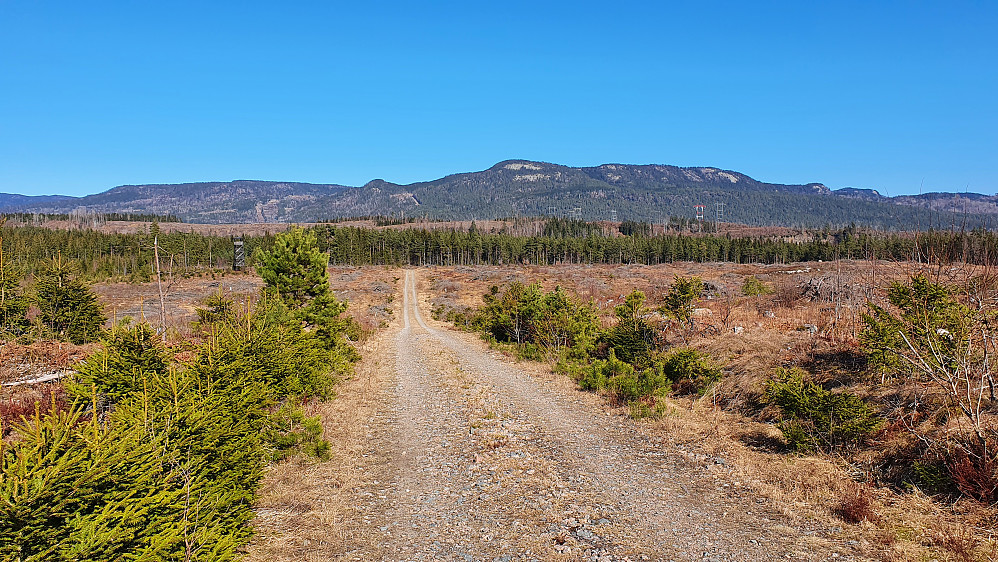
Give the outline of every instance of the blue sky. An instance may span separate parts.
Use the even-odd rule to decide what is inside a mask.
[[[715,166],[739,171],[764,181],[876,188],[892,195],[922,190],[998,192],[998,2],[501,2],[61,2],[0,0],[0,192],[87,194],[122,184],[244,179],[292,180],[360,185],[375,177],[404,183],[486,168],[503,159],[524,158],[574,165],[648,163]]]

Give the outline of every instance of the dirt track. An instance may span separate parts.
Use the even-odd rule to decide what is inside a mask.
[[[342,440],[342,451],[334,461],[306,472],[285,471],[267,493],[275,497],[296,478],[303,487],[298,508],[285,504],[261,507],[257,523],[262,535],[251,552],[251,559],[342,560],[445,560],[468,561],[561,560],[816,560],[852,558],[825,537],[825,530],[793,528],[738,482],[729,482],[727,460],[698,455],[696,445],[666,445],[631,420],[605,414],[597,397],[577,391],[531,367],[513,364],[489,350],[472,335],[454,332],[422,317],[415,272],[407,271],[400,300],[403,309],[393,324],[365,348],[365,363],[380,355],[378,367],[365,369],[342,389],[336,408],[357,412],[357,421],[331,437]],[[362,387],[364,400],[349,397]]]

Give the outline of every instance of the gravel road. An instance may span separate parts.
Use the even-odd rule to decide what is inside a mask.
[[[695,444],[684,450],[642,431],[638,422],[604,412],[597,397],[553,383],[489,350],[473,335],[456,332],[422,316],[415,272],[405,272],[401,320],[382,335],[381,353],[395,357],[382,363],[384,374],[374,414],[366,421],[363,458],[357,457],[365,480],[350,492],[350,512],[335,524],[342,539],[333,558],[345,559],[490,561],[537,560],[802,560],[857,559],[825,537],[827,530],[796,528],[737,482],[730,482],[728,460],[697,455]]]

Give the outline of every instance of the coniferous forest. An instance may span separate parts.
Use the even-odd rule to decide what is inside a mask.
[[[386,265],[619,264],[652,264],[676,262],[788,263],[802,261],[873,258],[903,261],[924,261],[928,259],[980,263],[993,261],[998,253],[998,237],[983,229],[965,231],[939,230],[911,233],[877,231],[852,227],[818,230],[791,237],[769,236],[743,237],[706,233],[693,234],[673,231],[651,235],[648,223],[624,222],[619,230],[628,234],[609,236],[595,223],[552,218],[547,220],[537,235],[497,232],[483,233],[472,225],[471,230],[410,228],[380,229],[324,224],[312,227],[319,249],[328,254],[331,265]],[[28,225],[3,228],[2,243],[6,257],[23,275],[39,273],[44,264],[60,257],[71,261],[79,276],[91,282],[109,280],[143,282],[155,277],[155,247],[158,243],[161,270],[171,275],[191,275],[232,266],[233,246],[231,237],[182,232],[160,233],[156,222],[147,231],[129,234],[106,233],[91,229],[60,230]],[[274,235],[245,237],[247,265],[252,265],[254,253],[272,246]]]
[[[922,261],[931,257],[938,260],[956,260],[979,263],[995,259],[998,240],[992,233],[981,230],[969,232],[935,231],[913,234],[887,233],[848,228],[835,231],[817,231],[801,239],[786,239],[771,237],[734,237],[708,234],[689,235],[679,234],[608,236],[589,232],[579,236],[566,235],[550,231],[538,236],[520,236],[509,234],[482,234],[475,231],[377,230],[329,225],[316,227],[320,246],[329,252],[331,263],[355,265],[478,265],[529,264],[542,265],[565,264],[653,264],[683,261],[750,263],[786,263],[804,261],[875,258],[904,261]]]

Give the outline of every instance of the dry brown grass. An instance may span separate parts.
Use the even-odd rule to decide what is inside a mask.
[[[840,501],[838,512],[844,521],[855,524],[867,521],[874,522],[880,518],[875,508],[872,491],[869,486],[855,484],[848,487]]]
[[[394,369],[392,343],[383,338],[385,324],[394,320],[394,312],[383,319],[371,312],[372,307],[388,311],[392,307],[401,273],[397,269],[381,267],[335,267],[330,270],[331,284],[337,297],[348,301],[350,314],[364,326],[370,327],[369,337],[357,345],[363,360],[356,367],[354,375],[338,385],[335,400],[309,405],[308,415],[320,415],[325,432],[324,436],[333,446],[331,461],[318,463],[289,460],[269,467],[261,493],[254,525],[257,535],[249,550],[248,560],[328,560],[343,556],[348,544],[353,549],[372,535],[350,525],[359,518],[353,513],[354,499],[364,486],[370,486],[370,475],[383,460],[368,454],[369,434],[378,429],[375,417]],[[379,544],[367,544],[368,552],[378,552]]]
[[[165,326],[174,339],[180,339],[189,334],[190,324],[197,320],[196,310],[209,295],[219,292],[243,307],[247,299],[254,299],[263,285],[262,279],[251,273],[224,272],[206,276],[187,278],[164,278],[163,287],[165,306]],[[99,283],[94,287],[104,306],[104,311],[111,323],[129,317],[138,322],[145,321],[158,328],[162,323],[159,291],[156,282],[141,283]]]
[[[368,535],[346,524],[357,519],[352,513],[353,499],[360,488],[369,482],[369,471],[380,460],[367,455],[368,433],[375,430],[373,419],[380,403],[379,396],[393,368],[382,361],[393,356],[382,347],[386,344],[376,337],[365,343],[359,350],[365,359],[358,367],[355,376],[339,384],[337,399],[314,405],[309,414],[322,416],[326,439],[333,445],[332,460],[320,463],[303,463],[299,460],[290,460],[270,467],[265,478],[254,523],[257,534],[249,550],[248,560],[328,560],[342,555],[348,543],[355,546]],[[372,544],[367,547],[375,552],[379,546]]]

